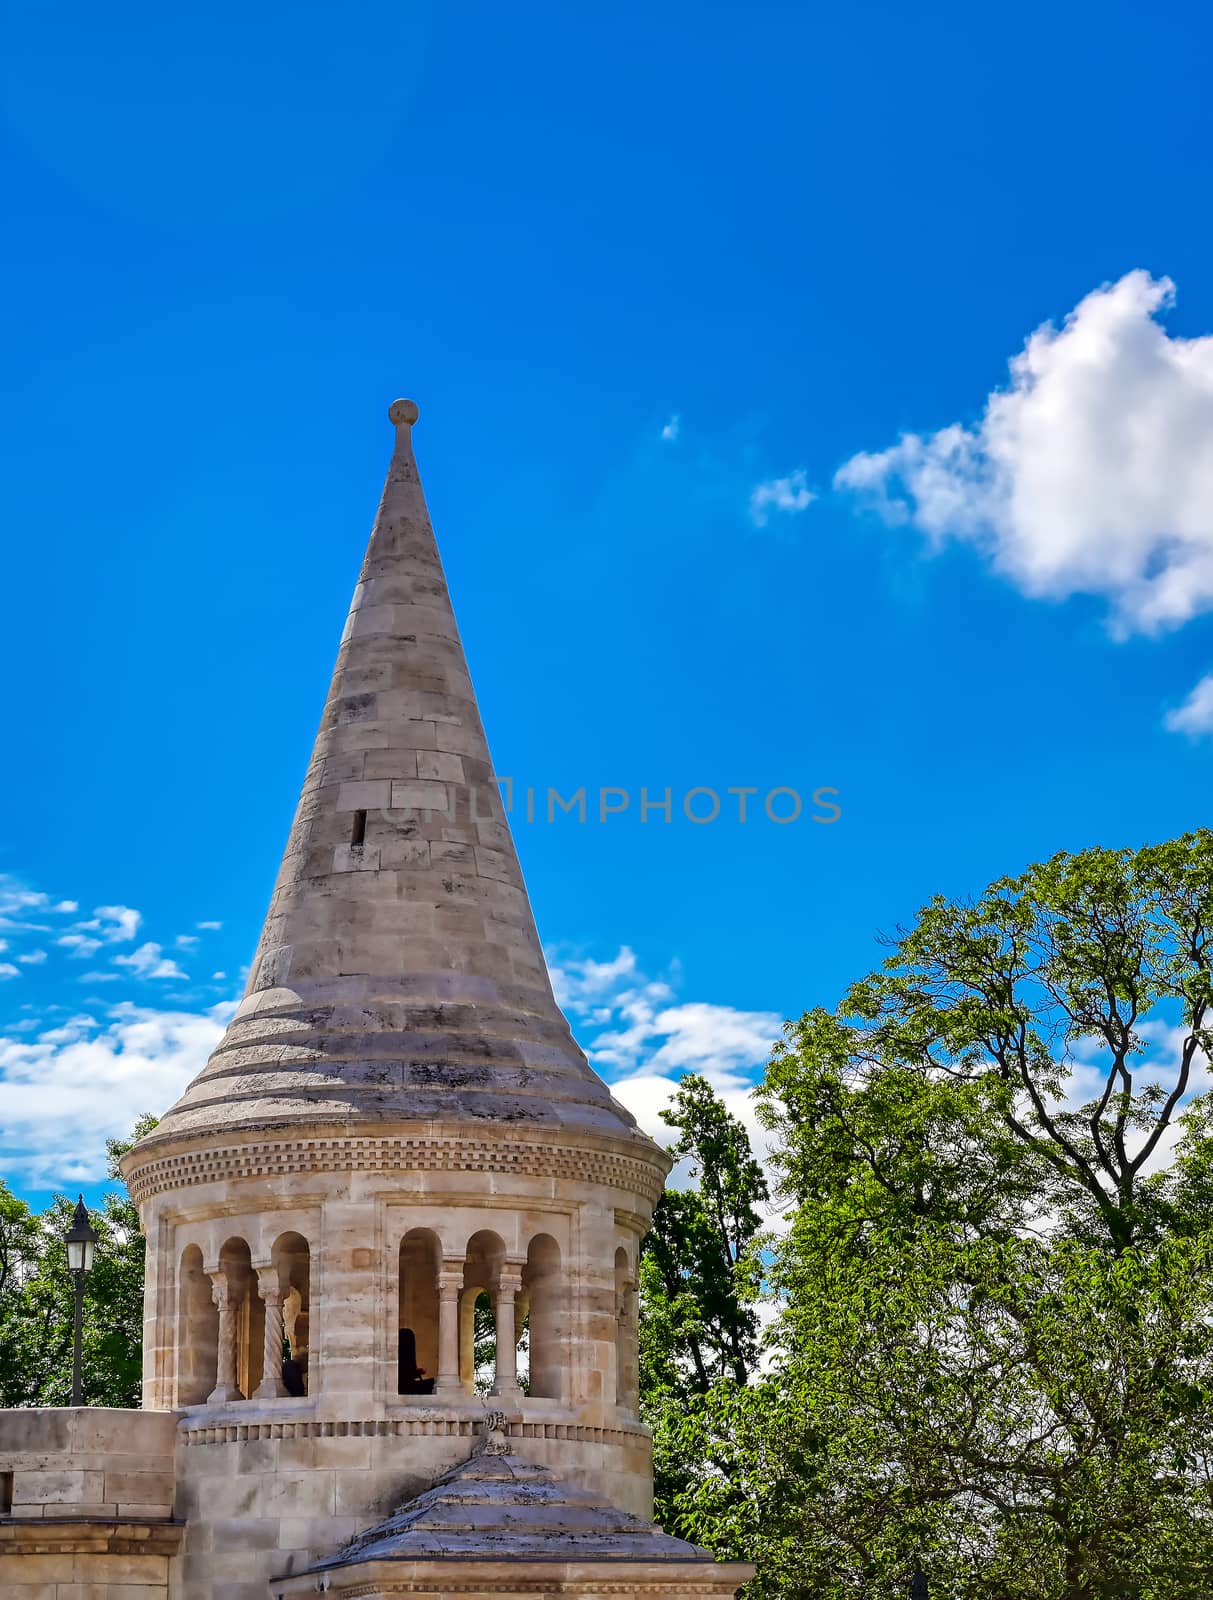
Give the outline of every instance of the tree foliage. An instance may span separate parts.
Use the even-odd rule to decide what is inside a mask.
[[[67,1264],[64,1237],[71,1223],[75,1202],[60,1194],[38,1215],[0,1181],[0,1407],[70,1404],[75,1291]],[[83,1322],[83,1379],[86,1404],[126,1407],[139,1406],[141,1386],[144,1247],[135,1208],[123,1188],[105,1195],[102,1206],[89,1214],[99,1236],[94,1265],[86,1281]],[[119,1179],[117,1162],[134,1141],[156,1124],[153,1118],[143,1118],[129,1142],[107,1142],[109,1177]]]
[[[811,1010],[787,1027],[757,1097],[785,1215],[767,1236],[759,1231],[768,1188],[743,1126],[702,1078],[683,1079],[666,1114],[682,1183],[662,1197],[640,1259],[642,1413],[654,1430],[657,1513],[670,1530],[759,1566],[751,1600],[904,1600],[916,1565],[930,1575],[932,1600],[1208,1600],[1213,1570],[1213,1108],[1207,1065],[1213,1036],[1213,834],[1202,831],[1150,849],[1065,854],[993,885],[973,903],[933,899],[835,1010]],[[38,1217],[0,1185],[0,1404],[63,1404],[70,1384],[71,1288],[62,1241],[72,1207],[63,1197]],[[92,1403],[137,1405],[143,1250],[132,1205],[115,1192],[94,1219],[102,1238],[85,1308],[86,1384]],[[477,1356],[491,1354],[492,1325],[480,1312]],[[758,1311],[765,1295],[771,1312],[764,1341]]]
[[[1196,1600],[1209,1594],[1213,1544],[1213,1127],[1203,1089],[1210,1030],[1213,835],[1203,832],[1148,850],[1063,855],[992,887],[972,905],[933,900],[835,1012],[813,1011],[789,1025],[758,1096],[788,1217],[769,1245],[766,1271],[778,1308],[766,1372],[747,1385],[717,1382],[685,1412],[665,1463],[667,1504],[679,1531],[760,1565],[756,1596],[904,1597],[917,1562],[930,1575],[932,1600]]]
[[[681,1521],[686,1449],[700,1437],[694,1422],[719,1386],[746,1386],[756,1369],[759,1355],[757,1307],[761,1264],[755,1247],[761,1220],[757,1210],[768,1198],[765,1180],[744,1127],[702,1077],[690,1074],[681,1081],[663,1118],[676,1132],[669,1152],[685,1166],[686,1187],[666,1189],[655,1211],[652,1229],[643,1243],[639,1269],[641,1308],[639,1331],[640,1377],[644,1417],[654,1429],[655,1489],[658,1517],[673,1528]]]

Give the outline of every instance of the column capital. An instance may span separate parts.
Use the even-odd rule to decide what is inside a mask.
[[[522,1290],[522,1278],[521,1271],[514,1271],[504,1267],[499,1274],[496,1294],[513,1298]]]
[[[271,1262],[267,1264],[255,1264],[253,1269],[257,1276],[258,1295],[267,1303],[281,1304],[286,1298],[290,1290],[289,1278],[280,1266]]]
[[[213,1303],[222,1310],[226,1309],[235,1303],[236,1299],[227,1271],[221,1267],[208,1273],[211,1283]]]

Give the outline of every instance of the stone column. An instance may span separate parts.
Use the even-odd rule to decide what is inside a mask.
[[[282,1350],[284,1331],[283,1307],[289,1289],[283,1287],[279,1270],[272,1266],[258,1268],[258,1292],[265,1306],[264,1325],[263,1370],[262,1379],[254,1393],[254,1398],[276,1398],[285,1396],[287,1391],[282,1375]]]
[[[500,1272],[498,1286],[494,1299],[496,1342],[495,1374],[491,1392],[495,1396],[512,1399],[521,1399],[521,1391],[517,1377],[517,1342],[515,1308],[516,1297],[521,1287],[521,1271],[504,1268]]]
[[[439,1307],[438,1354],[438,1371],[435,1384],[435,1395],[462,1395],[464,1391],[459,1371],[459,1324],[460,1300],[463,1284],[463,1269],[461,1264],[457,1271],[441,1271],[438,1282]]]
[[[208,1397],[208,1403],[215,1404],[243,1400],[245,1396],[236,1383],[236,1317],[240,1301],[225,1270],[221,1268],[209,1274],[212,1285],[212,1297],[219,1311],[217,1369],[216,1387]]]

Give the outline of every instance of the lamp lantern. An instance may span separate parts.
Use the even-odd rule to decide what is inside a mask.
[[[93,1228],[81,1193],[76,1206],[71,1226],[65,1237],[68,1265],[74,1280],[75,1302],[72,1392],[72,1406],[83,1405],[82,1365],[82,1323],[85,1280],[93,1265],[98,1235]]]

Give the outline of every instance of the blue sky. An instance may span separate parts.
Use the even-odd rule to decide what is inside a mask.
[[[338,22],[330,6],[84,7],[6,12],[0,157],[5,179],[3,462],[8,779],[0,790],[0,1168],[23,1193],[99,1179],[101,1139],[172,1098],[210,1047],[256,940],[391,444],[384,409],[397,392],[418,398],[417,450],[498,769],[522,789],[624,787],[633,806],[604,823],[514,821],[524,871],[579,1036],[650,1121],[671,1078],[698,1065],[740,1099],[780,1018],[836,997],[880,955],[875,941],[935,892],[962,894],[1059,848],[1143,843],[1207,822],[1213,692],[1213,226],[1203,205],[1210,19],[1195,6],[1158,28],[1129,6],[885,6],[445,7],[366,4]],[[692,786],[801,792],[800,821],[691,824],[676,809]],[[640,787],[675,796],[675,820],[637,817]],[[814,825],[808,796],[836,788],[840,820]]]

